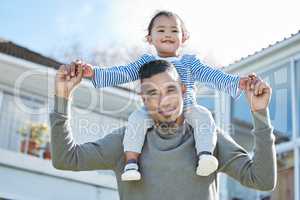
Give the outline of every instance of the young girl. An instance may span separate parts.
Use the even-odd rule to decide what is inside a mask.
[[[187,89],[184,100],[184,114],[186,121],[194,128],[194,134],[196,151],[199,159],[196,174],[202,176],[207,176],[214,172],[218,167],[218,161],[213,154],[216,143],[216,129],[214,121],[210,112],[205,108],[196,104],[194,88],[196,80],[210,86],[226,92],[236,99],[239,95],[239,89],[243,90],[250,79],[246,78],[241,78],[235,75],[227,74],[220,70],[212,68],[202,63],[198,57],[194,55],[181,55],[180,51],[184,43],[189,37],[188,33],[182,20],[177,14],[166,11],[159,11],[151,20],[148,26],[148,33],[146,37],[149,44],[155,47],[157,55],[144,54],[138,60],[127,65],[101,68],[92,66],[88,64],[84,64],[84,77],[92,78],[92,82],[95,87],[99,88],[117,85],[137,80],[139,69],[142,65],[156,59],[162,59],[170,61],[176,68],[179,74],[183,84],[185,84]],[[135,180],[139,180],[141,177],[138,164],[138,158],[141,153],[147,129],[155,124],[150,118],[144,107],[130,115],[125,133],[123,142],[126,161],[124,172],[121,177],[123,181]]]

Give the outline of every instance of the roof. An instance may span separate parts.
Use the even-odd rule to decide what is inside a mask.
[[[10,41],[0,38],[0,53],[2,53],[13,56],[19,58],[29,61],[39,64],[43,65],[57,69],[62,63],[58,61],[40,54],[29,49],[16,44]]]
[[[2,38],[0,38],[0,53],[3,53],[9,55],[26,60],[35,63],[43,65],[51,68],[58,69],[60,65],[64,64],[63,63],[56,60],[33,51],[27,48],[14,43],[8,40],[6,40]],[[116,88],[131,92],[136,93],[135,91],[125,87],[126,86],[115,86],[115,88]]]
[[[248,56],[243,57],[240,59],[235,61],[227,66],[226,65],[226,69],[228,66],[229,68],[234,66],[245,61],[245,62],[257,56],[261,56],[265,55],[262,53],[270,53],[266,51],[270,51],[273,50],[277,47],[281,46],[285,46],[291,43],[288,42],[293,42],[293,39],[298,39],[298,36],[300,39],[300,30],[297,30],[299,31],[295,33],[290,35],[291,36],[286,37],[281,40],[274,42],[276,43],[271,44],[268,46],[257,51],[256,51],[252,54],[246,55]]]

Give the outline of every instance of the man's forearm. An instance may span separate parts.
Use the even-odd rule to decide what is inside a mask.
[[[252,112],[252,116],[254,129],[252,131],[255,137],[255,146],[253,160],[252,170],[249,171],[253,173],[250,178],[249,176],[248,185],[255,179],[255,188],[262,190],[269,190],[274,189],[276,184],[277,174],[277,166],[275,144],[275,137],[273,133],[273,128],[270,122],[269,112],[267,108],[264,110],[260,110],[256,112]]]
[[[63,96],[56,96],[55,94],[54,105],[54,112],[50,114],[51,132],[51,140],[52,160],[54,167],[61,169],[71,169],[72,167],[67,166],[66,161],[63,156],[66,156],[66,152],[70,149],[73,144],[72,138],[72,134],[70,133],[69,132],[69,123],[68,118],[71,104],[69,100]]]

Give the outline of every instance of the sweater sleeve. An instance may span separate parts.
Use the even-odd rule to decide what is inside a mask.
[[[217,89],[221,91],[225,92],[230,95],[234,98],[236,99],[240,96],[241,92],[239,88],[239,84],[240,78],[239,76],[227,73],[221,70],[208,65],[201,61],[196,55],[192,55],[191,58],[191,73],[193,77],[194,81],[200,82],[205,84],[206,86]]]
[[[219,133],[218,140],[219,140],[218,145],[219,163],[220,161],[219,171],[224,172],[238,181],[243,185],[255,189],[265,191],[273,190],[275,188],[277,177],[277,167],[275,145],[275,137],[273,133],[273,128],[270,123],[270,120],[268,110],[261,110],[261,111],[252,113],[252,116],[254,128],[252,132],[254,135],[255,144],[253,157],[250,156],[248,152],[239,145],[230,137]]]
[[[139,79],[139,70],[142,65],[154,59],[154,57],[150,55],[145,54],[142,56],[137,60],[133,62],[126,65],[107,67],[103,67],[95,66],[93,67],[94,75],[92,79],[92,82],[95,88],[100,88],[119,85],[122,84],[135,81]]]
[[[51,133],[51,143],[52,163],[55,168],[63,170],[82,171],[90,170],[107,169],[114,169],[117,161],[122,155],[122,128],[112,133],[107,135],[103,138],[93,142],[89,142],[82,144],[76,144],[73,138],[69,120],[70,120],[69,113],[71,101],[60,97],[55,97],[55,103],[54,112],[50,113]]]

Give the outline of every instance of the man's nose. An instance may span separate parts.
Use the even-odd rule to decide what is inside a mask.
[[[161,107],[168,106],[171,102],[171,97],[168,95],[161,95],[160,98],[159,104]]]

